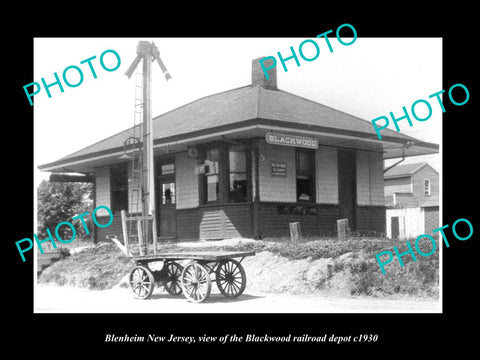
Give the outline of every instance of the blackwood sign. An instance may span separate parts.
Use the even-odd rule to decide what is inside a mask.
[[[318,148],[318,142],[316,138],[305,137],[299,136],[282,134],[274,133],[266,133],[266,142],[270,144],[289,146],[316,149]]]

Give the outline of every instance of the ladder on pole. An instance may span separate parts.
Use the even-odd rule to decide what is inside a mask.
[[[171,78],[160,56],[158,49],[153,42],[140,41],[137,46],[137,56],[125,74],[130,78],[136,70],[135,83],[135,102],[133,135],[125,143],[132,139],[131,146],[132,164],[129,188],[130,188],[129,217],[122,210],[122,224],[126,247],[129,252],[128,246],[129,238],[137,236],[141,255],[147,255],[147,238],[152,235],[154,255],[157,253],[157,238],[156,227],[153,153],[152,128],[150,83],[151,77],[150,63],[156,59],[167,81]],[[134,232],[135,228],[134,223],[136,223],[136,236]],[[142,67],[137,66],[142,62]],[[150,232],[150,221],[152,226]]]
[[[141,148],[134,147],[132,155],[131,185],[132,187],[130,203],[130,213],[137,214],[141,213],[142,189],[142,173],[143,175],[142,166],[142,153]],[[142,124],[142,117],[143,101],[142,86],[143,76],[138,67],[135,76],[135,92],[133,136],[141,144]],[[138,151],[138,154],[134,153]]]
[[[143,75],[140,66],[135,73],[135,93],[134,112],[132,134],[126,150],[131,154],[131,167],[129,175],[129,182],[130,194],[128,215],[122,210],[122,221],[123,235],[126,249],[130,252],[129,245],[133,242],[129,241],[137,237],[139,247],[140,255],[146,255],[147,251],[147,235],[152,235],[153,245],[153,253],[157,254],[156,224],[155,213],[152,209],[152,215],[146,215],[142,216],[142,208],[145,192],[143,188],[143,176],[145,176],[145,167],[143,159],[142,143],[143,125],[143,108],[144,104],[143,97]],[[152,226],[151,232],[147,229]]]

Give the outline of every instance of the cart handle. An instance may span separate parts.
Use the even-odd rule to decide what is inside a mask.
[[[116,235],[106,235],[106,237],[108,240],[112,240],[123,253],[129,258],[133,257],[129,252],[127,248],[119,241]]]

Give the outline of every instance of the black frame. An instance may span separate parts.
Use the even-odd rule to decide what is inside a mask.
[[[296,198],[297,202],[302,203],[308,202],[315,203],[316,201],[316,153],[315,149],[295,148],[295,176],[296,194]],[[299,183],[299,175],[304,176],[308,176],[310,182],[309,187],[310,194],[310,198],[304,200],[300,199],[299,188],[298,181]],[[299,164],[299,160],[300,154],[304,154],[307,156],[308,166],[308,171],[304,173],[300,173]]]

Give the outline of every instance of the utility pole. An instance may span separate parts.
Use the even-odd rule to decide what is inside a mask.
[[[158,49],[155,44],[147,41],[140,41],[137,46],[137,56],[125,74],[130,78],[139,63],[143,60],[142,69],[143,78],[142,87],[143,106],[142,121],[142,139],[141,184],[142,212],[142,234],[139,233],[140,255],[146,255],[146,240],[149,236],[148,216],[152,217],[152,235],[156,253],[155,204],[154,162],[153,151],[153,129],[151,105],[151,63],[156,59],[167,81],[171,78],[160,57]]]

